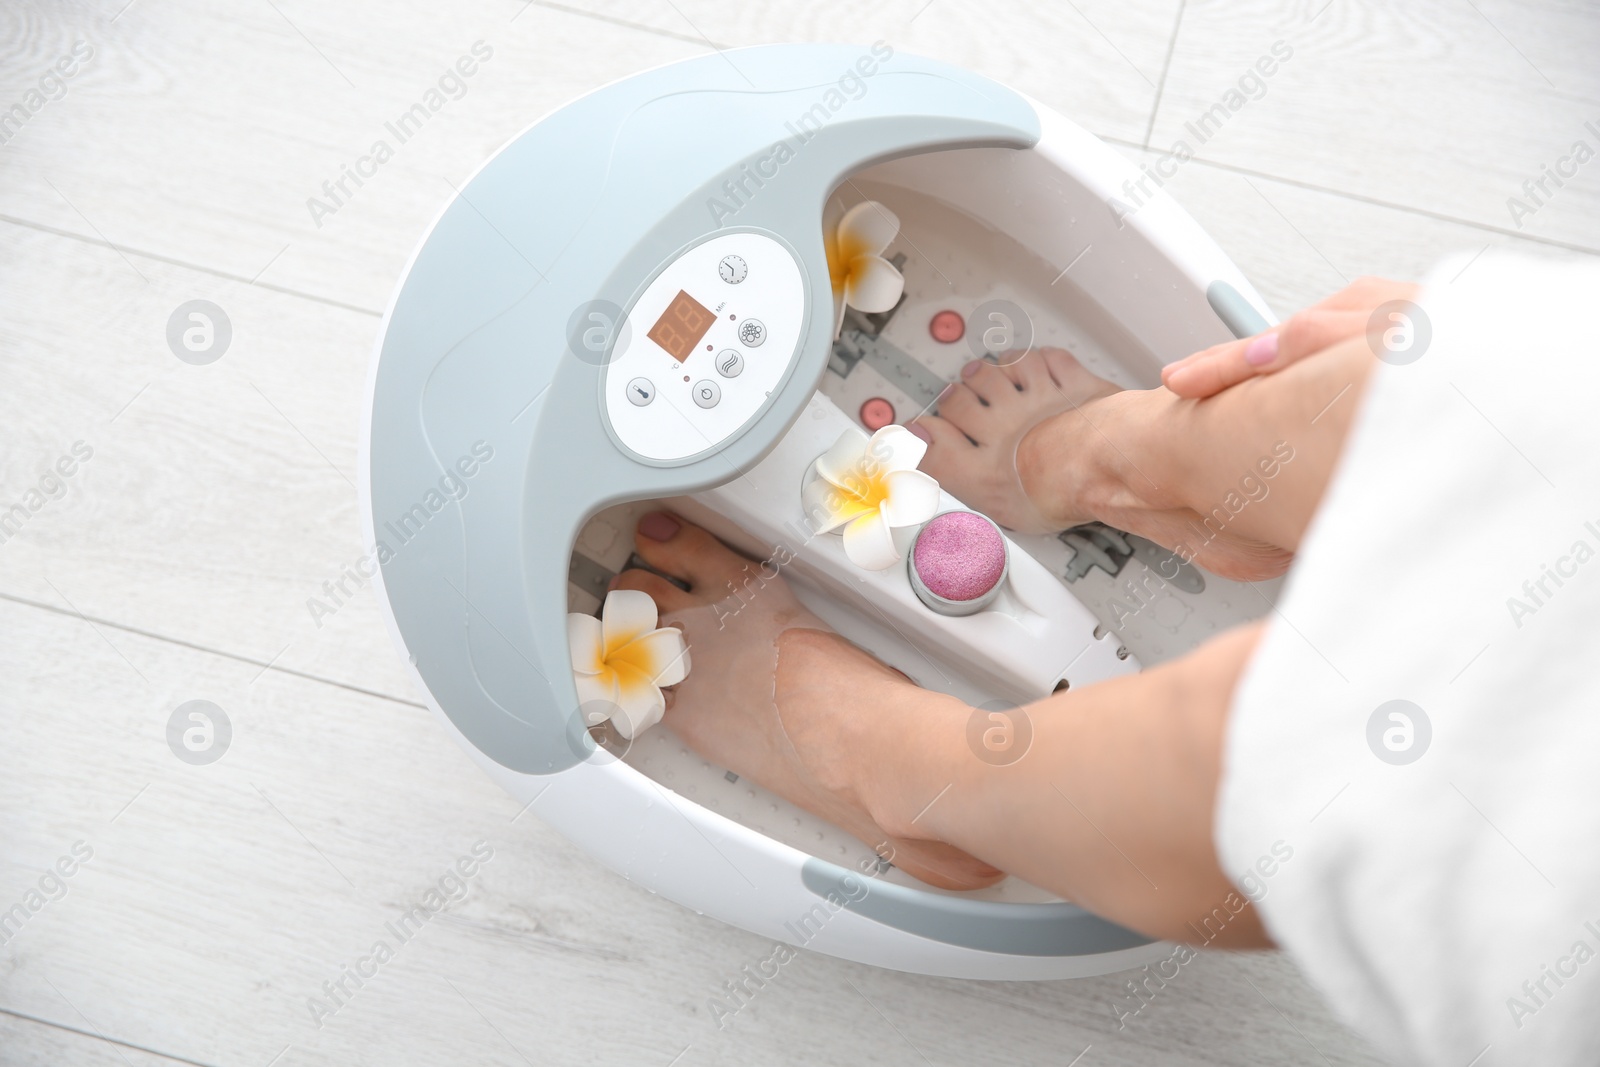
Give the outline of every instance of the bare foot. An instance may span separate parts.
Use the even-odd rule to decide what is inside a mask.
[[[1083,419],[1082,406],[1120,390],[1115,384],[1090,374],[1067,350],[1043,347],[1008,363],[1013,354],[1002,354],[997,364],[977,359],[962,368],[962,381],[951,385],[939,401],[939,415],[917,418],[909,428],[930,443],[921,468],[964,503],[1018,532],[1052,532],[1094,519],[1085,512],[1054,514],[1040,506],[1038,492],[1031,492],[1026,471],[1019,472],[1018,449],[1030,431],[1052,417],[1075,411],[1074,418]],[[1051,473],[1056,478],[1070,477],[1070,468]],[[1068,498],[1073,494],[1056,492],[1052,496]]]
[[[963,368],[963,381],[948,388],[937,415],[919,418],[909,428],[931,442],[921,468],[962,501],[1014,531],[1032,533],[1052,532],[1097,520],[1178,551],[1215,574],[1247,582],[1279,576],[1290,566],[1292,552],[1227,530],[1212,532],[1203,516],[1184,504],[1176,487],[1153,484],[1125,453],[1128,426],[1149,414],[1151,398],[1164,391],[1124,390],[1089,373],[1069,352],[1044,347],[1008,364],[976,361]]]
[[[664,721],[701,755],[756,782],[859,838],[912,876],[944,889],[975,889],[997,882],[1004,873],[947,844],[914,836],[914,828],[896,826],[893,834],[873,817],[861,788],[879,769],[861,765],[859,755],[867,746],[851,743],[864,730],[903,729],[908,744],[914,743],[918,723],[898,718],[930,698],[901,675],[843,639],[803,607],[770,565],[759,565],[733,552],[708,532],[665,513],[653,513],[642,518],[635,539],[637,551],[652,566],[689,584],[687,593],[649,571],[633,570],[620,575],[614,587],[644,591],[655,599],[664,624],[683,628],[694,664],[686,680],[668,691]]]

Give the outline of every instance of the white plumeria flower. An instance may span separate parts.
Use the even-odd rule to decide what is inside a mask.
[[[666,707],[662,687],[681,683],[690,669],[690,657],[682,632],[674,627],[657,627],[658,613],[654,600],[645,592],[615,589],[606,595],[600,618],[580,613],[568,613],[568,637],[574,677],[587,728],[609,718],[623,738],[631,739],[660,720]]]
[[[900,222],[894,213],[877,201],[864,201],[847,210],[834,227],[825,227],[825,245],[836,310],[834,338],[840,335],[846,304],[868,313],[889,311],[897,304],[904,289],[904,277],[882,254],[898,233]]]
[[[928,445],[902,426],[891,423],[867,438],[857,429],[848,430],[815,463],[815,475],[803,489],[803,503],[807,516],[819,534],[842,529],[845,554],[855,565],[867,570],[883,570],[903,559],[892,532],[896,528],[920,525],[933,517],[939,508],[940,490],[935,479],[916,469]]]

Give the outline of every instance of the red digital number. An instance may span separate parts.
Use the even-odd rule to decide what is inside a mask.
[[[681,361],[686,357],[714,320],[715,316],[681,289],[672,302],[647,335],[674,358]]]

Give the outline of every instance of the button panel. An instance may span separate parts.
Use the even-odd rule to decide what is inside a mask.
[[[798,349],[805,322],[805,287],[800,264],[782,244],[761,234],[738,232],[715,236],[688,250],[660,270],[627,314],[627,329],[618,329],[619,344],[604,369],[602,402],[612,430],[623,445],[641,457],[667,463],[709,452],[741,431],[758,415],[787,374]]]

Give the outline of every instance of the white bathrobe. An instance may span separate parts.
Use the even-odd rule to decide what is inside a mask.
[[[1446,263],[1428,279],[1420,302],[1431,336],[1413,363],[1380,365],[1370,380],[1343,457],[1233,704],[1215,830],[1224,869],[1254,896],[1268,930],[1347,1022],[1396,1062],[1472,1066],[1600,1064],[1600,266],[1593,261],[1485,256]]]

